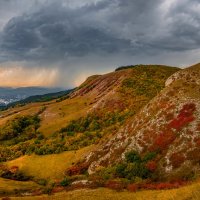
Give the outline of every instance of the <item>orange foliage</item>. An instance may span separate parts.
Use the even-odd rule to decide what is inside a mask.
[[[167,131],[158,135],[154,141],[154,143],[152,149],[153,150],[157,150],[157,149],[162,151],[163,150],[165,149],[175,140],[176,136],[173,132],[169,130],[170,131]]]
[[[127,186],[127,190],[131,192],[136,192],[138,188],[137,184],[130,184]]]
[[[125,188],[125,184],[120,181],[110,180],[105,184],[105,188],[106,186],[107,188],[119,191]]]
[[[79,164],[81,165],[76,165],[71,167],[67,169],[66,174],[70,176],[81,174],[82,174],[88,169],[88,165],[86,164]]]
[[[156,170],[157,166],[156,162],[154,161],[150,161],[148,162],[147,162],[146,166],[148,170],[151,170],[149,171],[154,172]]]

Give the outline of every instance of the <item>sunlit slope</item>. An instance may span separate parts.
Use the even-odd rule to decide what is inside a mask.
[[[92,146],[88,146],[90,147],[83,148],[79,150],[75,151],[69,151],[58,154],[46,155],[42,156],[34,155],[27,156],[27,155],[11,161],[10,161],[5,164],[9,167],[16,166],[18,166],[20,171],[25,175],[33,177],[37,179],[42,179],[51,180],[62,179],[64,175],[65,170],[69,167],[74,163],[78,161],[84,157],[86,153],[90,152],[93,148]]]
[[[31,181],[26,181],[26,182],[10,180],[6,179],[0,178],[0,196],[4,194],[12,195],[15,191],[20,190],[18,191],[23,191],[38,190],[36,189],[41,188],[41,186],[40,186],[35,183]]]

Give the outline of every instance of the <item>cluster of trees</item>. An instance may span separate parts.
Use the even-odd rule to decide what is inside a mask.
[[[119,112],[121,111],[109,112],[105,113],[98,111],[99,112],[94,112],[89,114],[85,117],[82,117],[77,120],[73,120],[64,128],[62,128],[60,132],[63,133],[73,134],[74,133],[82,133],[88,131],[86,132],[100,131],[105,128],[113,125],[117,123],[121,123],[128,117],[130,113],[128,112]]]
[[[147,153],[145,156],[141,157],[138,152],[134,151],[129,151],[131,152],[126,153],[124,162],[120,163],[109,168],[103,169],[100,173],[103,178],[108,179],[119,178],[123,178],[134,181],[134,180],[139,179],[137,178],[144,179],[151,178],[153,174],[157,168],[156,162],[153,160],[156,158],[157,154],[154,152]]]
[[[69,125],[60,131],[47,138],[44,137],[38,130],[40,123],[39,113],[33,116],[28,116],[18,117],[13,120],[8,122],[5,126],[1,128],[0,133],[0,161],[4,161],[11,160],[26,154],[30,154],[34,153],[38,155],[42,155],[58,153],[69,150],[76,150],[83,147],[93,144],[101,138],[103,133],[103,129],[123,120],[123,116],[117,112],[115,113],[109,113],[98,115],[94,114],[89,114],[85,117],[70,122]],[[43,112],[44,107],[40,112]]]
[[[0,130],[0,141],[1,143],[5,143],[5,141],[7,141],[6,144],[11,145],[26,141],[36,137],[37,130],[39,127],[40,122],[40,118],[36,115],[32,116],[24,116],[18,117],[11,121],[8,121]]]

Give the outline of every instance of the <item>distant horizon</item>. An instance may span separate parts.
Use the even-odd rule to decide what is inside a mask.
[[[114,68],[113,70],[105,72],[106,73],[98,73],[90,74],[85,78],[81,81],[79,82],[81,83],[75,86],[70,87],[60,86],[49,86],[41,85],[35,86],[31,85],[27,86],[26,85],[22,86],[1,86],[0,84],[0,88],[30,88],[34,87],[39,88],[53,88],[64,89],[69,90],[67,89],[72,89],[79,86],[81,84],[89,77],[95,75],[104,75],[104,74],[112,72],[116,70],[117,68],[135,65],[163,65],[163,64],[160,63],[156,64],[150,64],[152,63],[147,64],[137,63],[139,64],[134,64],[122,65]],[[185,68],[196,64],[198,63],[194,63],[188,66],[177,66],[165,65],[166,66],[172,67]]]
[[[58,87],[54,86],[56,87],[51,86],[53,87],[43,86],[28,86],[16,87],[12,86],[14,87],[6,86],[0,86],[0,89],[5,89],[3,88],[8,89],[6,88],[10,89],[14,89],[29,88],[34,88],[49,89],[72,89],[70,88]]]
[[[116,67],[113,69],[109,71],[102,73],[100,73],[88,74],[88,76],[84,76],[86,77],[82,79],[79,84],[75,85],[76,86],[66,87],[61,85],[61,86],[54,85],[50,86],[46,85],[48,86],[42,85],[31,85],[15,86],[6,86],[0,85],[0,88],[10,88],[14,89],[21,88],[50,88],[48,89],[54,88],[61,89],[65,90],[72,89],[79,86],[80,85],[89,77],[95,75],[103,75],[107,73],[113,72],[114,71],[118,68],[122,67],[138,65],[162,65],[172,67],[185,68],[196,64],[198,63],[194,63],[190,65],[186,66],[177,66],[167,65],[159,63],[155,64],[156,63],[152,64],[151,63],[145,64],[139,63],[137,64],[133,64],[123,65]]]

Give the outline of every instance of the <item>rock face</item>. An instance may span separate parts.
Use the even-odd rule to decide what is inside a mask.
[[[157,152],[156,162],[158,163],[158,172],[161,178],[167,178],[189,176],[193,173],[196,173],[200,168],[199,166],[200,162],[200,64],[198,64],[177,72],[166,81],[166,87],[134,116],[108,141],[98,146],[97,150],[91,153],[86,157],[86,162],[90,164],[88,171],[90,174],[95,172],[95,170],[101,166],[108,166],[120,161],[123,160],[125,153],[131,150],[135,150],[141,154],[144,154],[148,152]]]

